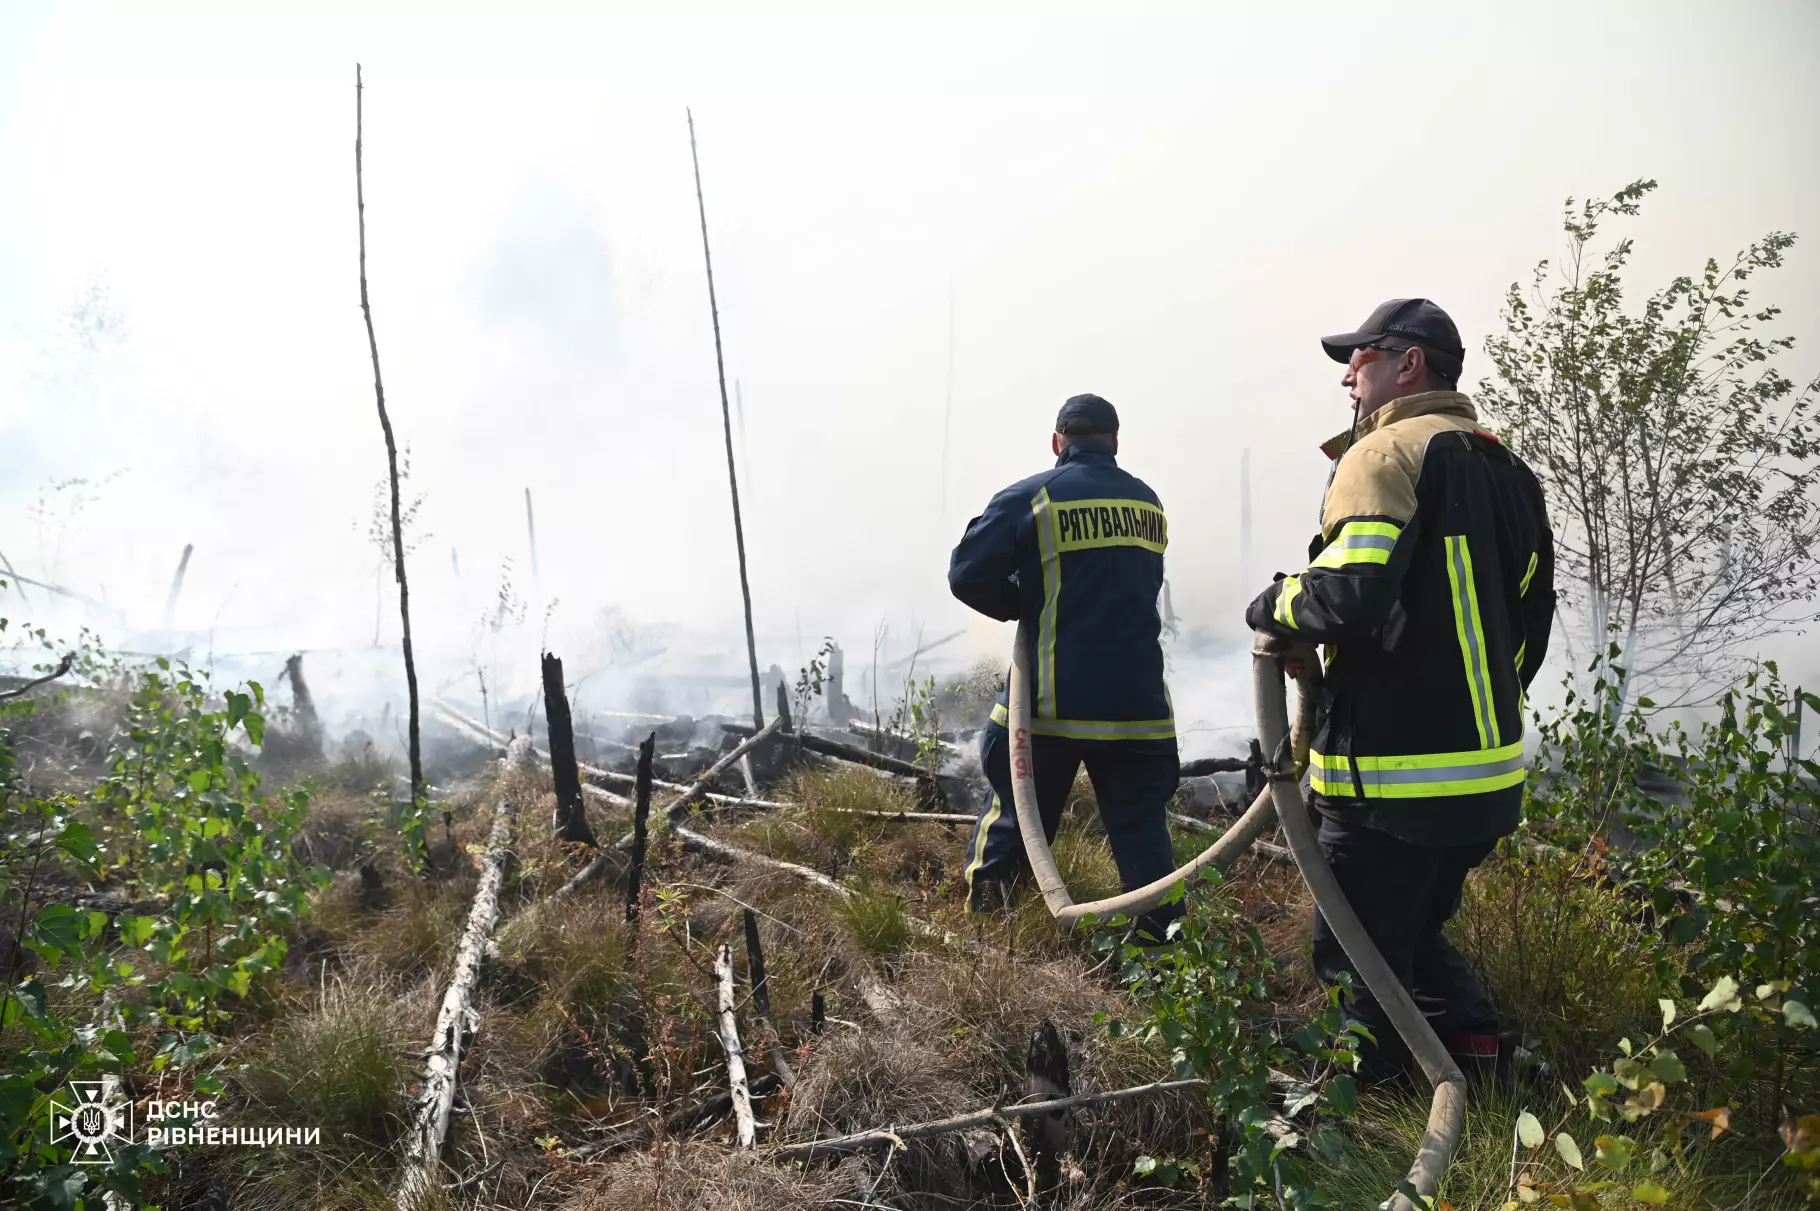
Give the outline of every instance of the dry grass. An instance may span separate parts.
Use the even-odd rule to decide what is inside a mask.
[[[785,1211],[835,1211],[854,1206],[869,1186],[863,1161],[851,1160],[836,1167],[798,1170],[766,1164],[713,1143],[680,1143],[617,1160],[604,1168],[598,1180],[561,1205],[568,1211]]]

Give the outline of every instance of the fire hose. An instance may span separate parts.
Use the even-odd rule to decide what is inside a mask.
[[[1295,861],[1320,910],[1346,954],[1434,1088],[1426,1130],[1407,1179],[1420,1197],[1431,1198],[1461,1136],[1465,1111],[1465,1076],[1365,931],[1317,844],[1314,825],[1301,793],[1297,772],[1298,758],[1305,759],[1318,668],[1305,668],[1300,683],[1296,735],[1290,735],[1282,659],[1264,648],[1264,635],[1254,647],[1254,704],[1269,784],[1239,820],[1197,857],[1165,877],[1117,896],[1075,905],[1056,867],[1037,802],[1031,758],[1030,674],[1026,623],[1019,624],[1008,688],[1013,799],[1030,869],[1048,908],[1057,919],[1073,926],[1089,916],[1136,915],[1156,907],[1178,881],[1189,881],[1209,865],[1224,869],[1274,822],[1280,819]],[[1387,1204],[1395,1211],[1413,1211],[1414,1204],[1399,1193]]]

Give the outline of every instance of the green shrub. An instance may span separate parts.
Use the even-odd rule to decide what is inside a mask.
[[[1468,880],[1460,910],[1450,926],[1450,934],[1480,976],[1509,1028],[1532,1040],[1549,1063],[1573,1072],[1591,1063],[1620,1037],[1653,1021],[1662,987],[1655,974],[1662,946],[1641,919],[1644,906],[1588,872],[1585,860],[1559,850],[1537,848],[1520,836],[1511,838]]]

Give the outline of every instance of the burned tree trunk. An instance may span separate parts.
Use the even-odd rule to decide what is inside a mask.
[[[304,677],[302,653],[297,653],[286,659],[285,676],[290,682],[299,731],[313,753],[320,753],[322,733],[320,722],[312,696]]]
[[[1045,1017],[1031,1036],[1026,1057],[1025,1101],[1050,1101],[1068,1098],[1072,1095],[1067,1049],[1053,1021]],[[1061,1155],[1068,1149],[1069,1115],[1064,1108],[1032,1118],[1033,1149],[1037,1188],[1043,1193],[1052,1190],[1059,1184]]]
[[[547,652],[542,655],[541,667],[548,735],[548,743],[556,801],[552,829],[557,839],[563,843],[596,846],[598,842],[587,820],[575,750],[571,713],[563,686],[563,673],[560,659]]]
[[[653,731],[639,747],[631,859],[627,882],[626,917],[627,922],[635,922],[638,917],[642,891],[642,878],[647,846],[647,830],[652,792],[652,767],[656,735]]]
[[[794,1088],[795,1075],[772,1019],[768,984],[756,913],[750,908],[743,908],[743,920],[747,957],[747,971],[752,1003],[759,1027],[768,1039],[768,1048],[774,1068],[785,1090]]]

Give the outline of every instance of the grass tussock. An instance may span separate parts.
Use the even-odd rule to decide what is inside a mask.
[[[404,1056],[409,1041],[405,1035],[418,1015],[377,977],[362,979],[343,978],[328,986],[316,1007],[287,1021],[249,1063],[241,1078],[250,1097],[280,1124],[323,1127],[325,1142],[331,1135],[350,1147],[381,1150],[389,1146],[404,1126],[407,1111],[403,1091],[413,1063]]]
[[[877,887],[861,886],[850,896],[838,901],[835,911],[857,946],[866,953],[883,958],[894,958],[908,945],[911,929],[903,900],[895,892]]]

